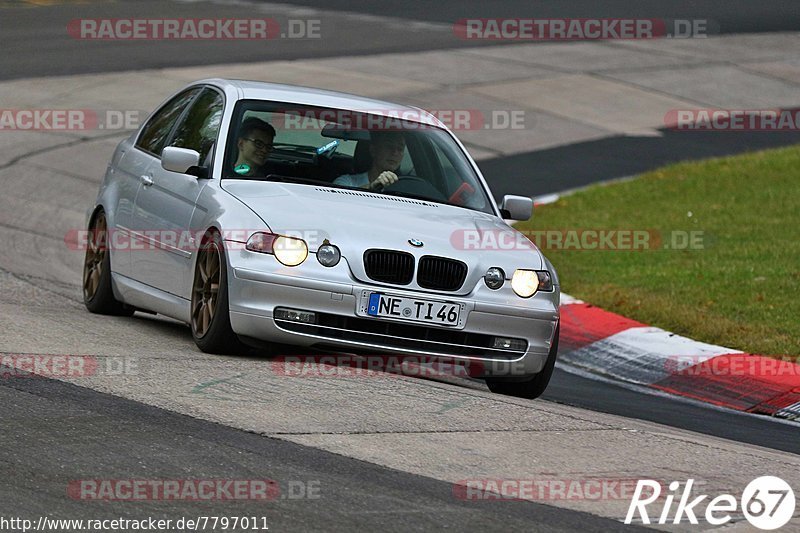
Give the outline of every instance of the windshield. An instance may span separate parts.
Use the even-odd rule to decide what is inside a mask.
[[[493,214],[491,200],[462,150],[446,131],[435,126],[373,114],[262,101],[242,101],[237,106],[229,133],[223,178],[270,180],[366,190],[380,194],[403,196],[454,205]],[[400,117],[409,118],[408,114],[398,113]]]

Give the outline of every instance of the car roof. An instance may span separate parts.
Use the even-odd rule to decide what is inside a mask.
[[[223,79],[216,78],[203,80],[196,82],[216,85],[222,89],[231,88],[237,89],[240,95],[240,99],[246,99],[275,101],[368,113],[392,117],[400,117],[411,122],[431,124],[441,128],[447,129],[436,117],[421,108],[384,101],[346,93],[310,87],[245,80]]]

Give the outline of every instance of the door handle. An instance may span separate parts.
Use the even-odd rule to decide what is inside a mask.
[[[143,175],[139,177],[143,185],[146,187],[150,186],[154,184],[153,178],[151,176],[147,175]]]

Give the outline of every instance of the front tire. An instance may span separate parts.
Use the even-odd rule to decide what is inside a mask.
[[[556,328],[550,351],[544,367],[540,372],[534,375],[531,379],[523,381],[511,381],[487,378],[486,382],[491,392],[500,394],[528,399],[536,399],[544,393],[548,385],[554,370],[555,363],[557,358],[558,345],[560,333],[560,323]]]
[[[119,316],[132,316],[135,310],[119,301],[114,296],[112,287],[110,255],[108,247],[108,236],[107,221],[104,211],[99,211],[90,224],[82,278],[84,304],[90,312],[99,314]]]
[[[214,232],[205,237],[198,252],[192,286],[191,301],[191,328],[194,341],[200,350],[207,353],[222,354],[238,353],[243,349],[243,345],[232,329],[230,322],[229,304],[227,282],[227,263],[222,239],[218,233]]]

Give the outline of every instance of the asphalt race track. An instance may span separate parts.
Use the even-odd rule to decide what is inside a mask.
[[[29,131],[19,139],[0,138],[0,243],[0,354],[70,354],[90,357],[102,369],[130,361],[130,372],[104,372],[60,380],[17,376],[0,380],[0,517],[117,518],[220,516],[263,516],[272,531],[476,529],[480,530],[591,531],[635,530],[621,524],[628,500],[470,501],[457,497],[458,481],[471,478],[638,479],[701,479],[711,494],[738,490],[759,474],[781,475],[796,486],[800,470],[798,425],[722,410],[557,371],[543,399],[533,402],[491,395],[482,383],[456,378],[434,380],[377,374],[360,378],[293,378],[273,373],[269,360],[257,352],[237,357],[211,356],[198,352],[185,325],[143,314],[126,319],[91,315],[81,306],[79,280],[83,255],[64,247],[64,229],[82,227],[83,213],[95,197],[104,164],[119,135],[49,136]],[[145,0],[56,4],[34,8],[31,2],[0,2],[0,80],[209,64],[431,50],[465,45],[452,38],[451,21],[465,17],[530,16],[531,2],[484,3],[443,1],[434,3],[340,2],[333,11],[327,2],[242,3],[160,2]],[[512,191],[536,196],[638,172],[680,159],[707,157],[799,142],[799,134],[686,137],[665,135],[661,137],[615,137],[480,162],[497,195]],[[187,16],[196,16],[324,16],[335,30],[331,39],[277,42],[265,50],[256,43],[116,42],[79,43],[64,33],[64,17]],[[709,0],[678,10],[655,0],[606,2],[600,14],[591,2],[563,0],[536,5],[536,16],[638,16],[715,19],[724,33],[800,30],[800,16],[793,1],[772,2],[768,11],[747,0],[727,1],[724,14]],[[69,497],[68,486],[83,479],[275,479],[281,492],[274,501],[214,502],[171,501],[93,502]],[[518,180],[532,167],[538,171],[521,192]]]
[[[192,65],[415,51],[481,44],[453,38],[452,24],[461,18],[500,17],[597,17],[639,17],[673,19],[707,19],[719,27],[719,33],[796,30],[800,25],[800,15],[793,0],[772,0],[765,5],[747,0],[678,2],[617,0],[598,3],[591,0],[534,2],[515,0],[500,2],[467,1],[403,2],[357,1],[330,2],[321,0],[290,1],[278,3],[250,0],[239,2],[164,2],[157,0],[97,0],[86,2],[38,2],[47,8],[36,8],[37,1],[5,0],[0,3],[4,16],[0,18],[0,49],[5,50],[0,79]],[[144,13],[151,17],[273,17],[279,21],[291,16],[320,17],[326,29],[324,39],[292,40],[272,40],[267,47],[261,42],[238,41],[222,42],[148,42],[146,46],[128,42],[82,42],[66,34],[64,20],[76,18],[122,18],[139,16]]]
[[[514,501],[486,508],[454,498],[451,484],[402,472],[280,440],[260,436],[52,380],[34,379],[1,384],[0,397],[4,405],[13,406],[13,416],[6,418],[0,440],[4,452],[3,514],[56,516],[66,518],[86,516],[87,503],[64,498],[64,480],[79,479],[88,470],[111,472],[118,478],[141,478],[148,474],[160,478],[182,478],[190,471],[193,477],[204,478],[294,480],[293,485],[283,484],[274,502],[198,504],[194,502],[134,504],[118,501],[91,510],[92,518],[140,517],[143,513],[164,518],[205,515],[266,516],[270,530],[325,530],[336,524],[367,530],[407,531],[409,517],[420,531],[442,527],[494,529],[499,524],[512,529],[535,531],[606,531],[616,526],[614,521],[579,512],[559,510],[545,505]],[[53,428],[69,419],[69,428],[54,439]],[[27,470],[10,467],[11,463],[28,464]],[[8,480],[13,480],[14,490],[8,491]]]

